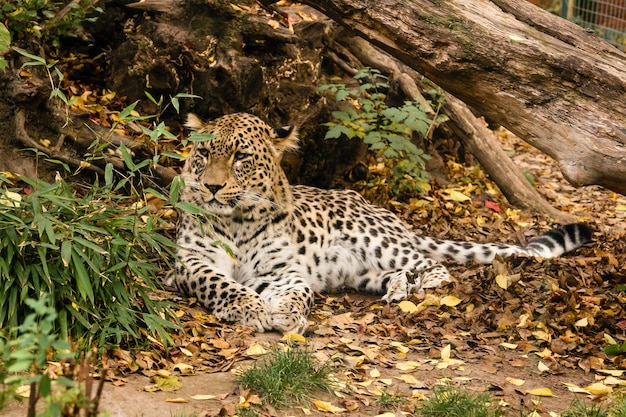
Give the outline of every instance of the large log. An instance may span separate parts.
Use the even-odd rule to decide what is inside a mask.
[[[557,160],[566,179],[576,186],[595,184],[626,194],[626,54],[578,26],[544,11],[523,0],[457,0],[435,1],[419,0],[400,2],[393,0],[305,0],[301,2],[315,8],[423,74],[483,115],[504,126],[529,143]]]

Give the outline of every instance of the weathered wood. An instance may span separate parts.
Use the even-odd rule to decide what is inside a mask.
[[[445,104],[442,110],[450,120],[448,125],[477,159],[498,185],[509,201],[516,206],[547,214],[552,217],[566,223],[576,222],[576,217],[560,211],[551,206],[528,181],[520,170],[504,151],[491,132],[476,117],[465,104],[448,93],[445,99]],[[408,72],[404,72],[399,62],[361,38],[341,36],[339,40],[363,66],[373,67],[390,74],[390,80],[399,84],[407,98],[420,100],[424,106],[431,114],[435,113],[423,96],[414,77],[419,75],[411,71],[413,78]],[[353,68],[348,72],[356,74],[357,68]]]
[[[391,0],[304,0],[305,4],[312,6],[426,76],[480,113],[509,129],[521,138],[557,160],[566,179],[575,185],[598,184],[626,195],[626,54],[574,24],[552,15],[523,0],[463,0],[398,2]]]

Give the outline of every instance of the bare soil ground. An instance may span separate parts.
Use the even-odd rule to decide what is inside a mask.
[[[626,357],[605,355],[601,350],[612,340],[620,344],[626,342],[626,291],[615,288],[626,285],[626,197],[594,187],[575,189],[563,181],[553,161],[503,132],[497,133],[522,169],[532,175],[540,191],[558,208],[578,216],[596,229],[596,242],[571,255],[555,260],[510,259],[491,266],[470,265],[451,268],[456,282],[399,305],[386,305],[371,297],[355,294],[319,295],[306,342],[320,360],[335,358],[338,383],[336,394],[311,393],[312,400],[324,401],[277,410],[257,403],[258,397],[236,385],[236,373],[277,344],[285,343],[278,334],[253,334],[250,329],[221,323],[190,301],[168,292],[162,295],[180,302],[179,316],[185,327],[175,338],[176,347],[169,356],[153,348],[142,351],[115,350],[108,353],[109,372],[101,407],[115,417],[199,415],[203,416],[234,415],[236,405],[244,408],[254,404],[261,415],[276,416],[322,415],[331,413],[355,416],[410,415],[437,383],[453,383],[477,392],[489,392],[512,416],[534,412],[543,417],[566,409],[574,398],[602,401],[611,390],[626,389]],[[479,170],[451,163],[447,165],[455,183],[433,188],[427,197],[391,206],[420,233],[455,239],[488,241],[521,242],[552,226],[550,219],[512,209]],[[404,397],[404,403],[388,410],[377,403],[381,390]],[[156,381],[157,375],[173,377],[183,384],[174,392]],[[4,414],[8,417],[25,416],[25,407],[15,404]],[[465,200],[450,192],[455,190],[471,198]]]

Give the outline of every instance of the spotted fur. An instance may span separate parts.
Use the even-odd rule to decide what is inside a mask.
[[[259,331],[274,329],[284,332],[304,332],[307,327],[307,317],[313,304],[314,292],[326,292],[346,287],[365,292],[380,294],[386,302],[401,300],[410,293],[437,286],[450,279],[449,271],[439,261],[490,263],[496,255],[524,254],[551,258],[576,248],[591,240],[591,231],[586,225],[576,224],[556,229],[533,240],[525,248],[511,245],[448,241],[417,235],[411,231],[391,212],[369,204],[355,191],[326,190],[305,186],[290,186],[279,164],[283,152],[297,147],[297,138],[294,128],[273,129],[255,116],[240,113],[228,115],[206,124],[194,115],[189,116],[187,127],[216,136],[212,139],[194,144],[182,173],[186,185],[180,199],[202,206],[215,214],[203,223],[187,213],[181,213],[178,235],[179,257],[172,280],[179,290],[198,299],[209,311],[223,319],[247,324]],[[233,251],[230,255],[224,248],[224,244]]]

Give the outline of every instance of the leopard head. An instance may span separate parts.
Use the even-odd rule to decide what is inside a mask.
[[[187,195],[194,202],[221,216],[227,216],[250,213],[263,213],[287,208],[292,203],[287,180],[280,164],[283,152],[297,148],[297,134],[294,126],[274,129],[256,116],[243,113],[237,113],[224,116],[206,123],[193,114],[189,114],[186,126],[202,134],[210,135],[208,139],[194,142],[182,173],[186,186],[183,198]]]

